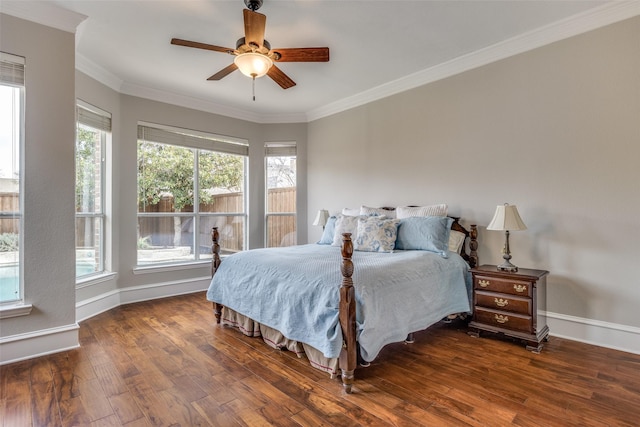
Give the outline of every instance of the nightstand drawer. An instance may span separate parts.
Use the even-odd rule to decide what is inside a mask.
[[[511,330],[532,333],[532,316],[516,314],[508,312],[488,309],[480,307],[475,307],[474,317],[474,321],[499,328],[509,329]]]
[[[529,298],[524,298],[520,297],[477,290],[475,295],[476,299],[475,304],[478,306],[506,311],[528,315],[532,315],[532,300]]]
[[[474,288],[480,290],[496,292],[521,296],[524,297],[531,297],[532,293],[532,283],[527,281],[516,280],[503,278],[499,278],[474,274]]]

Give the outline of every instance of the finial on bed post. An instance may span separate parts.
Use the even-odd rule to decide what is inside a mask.
[[[473,224],[469,226],[471,229],[469,233],[470,240],[469,243],[470,254],[469,255],[469,264],[472,268],[478,266],[478,257],[477,253],[478,245],[477,238],[478,236],[477,225]]]
[[[221,260],[219,254],[220,251],[218,227],[212,227],[211,235],[212,237],[212,262],[211,271],[213,276],[216,272],[221,263]],[[223,305],[213,302],[215,318],[218,324],[221,322],[222,306]]]
[[[343,277],[340,292],[339,318],[343,336],[343,346],[339,360],[343,385],[346,392],[351,393],[354,377],[354,373],[357,362],[356,329],[355,323],[356,319],[356,312],[355,295],[352,277],[354,267],[351,259],[353,254],[353,243],[351,239],[351,233],[343,233],[342,258],[341,272]]]

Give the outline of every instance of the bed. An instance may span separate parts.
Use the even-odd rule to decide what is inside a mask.
[[[273,347],[290,350],[307,357],[312,365],[333,375],[340,372],[345,391],[351,393],[356,366],[373,361],[381,349],[389,343],[412,339],[412,334],[448,317],[471,311],[471,280],[468,268],[477,265],[477,230],[474,224],[467,231],[456,219],[445,215],[397,218],[384,215],[360,215],[350,219],[348,215],[337,215],[333,230],[326,230],[319,243],[279,248],[256,249],[233,254],[221,261],[217,227],[212,230],[212,279],[206,298],[212,301],[217,323],[236,327],[248,336],[260,336]],[[454,231],[459,237],[455,251],[449,250]],[[331,244],[321,242],[332,232]],[[396,213],[387,207],[382,213]],[[427,233],[419,228],[429,224]],[[370,242],[370,234],[378,238]]]

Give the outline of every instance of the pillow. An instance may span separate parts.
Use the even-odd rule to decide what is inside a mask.
[[[447,216],[448,206],[447,204],[439,204],[435,205],[416,207],[396,207],[396,218],[402,219],[412,217],[439,216]]]
[[[330,216],[327,221],[324,228],[320,241],[318,241],[318,244],[331,245],[333,242],[337,217],[335,216]]]
[[[464,233],[455,230],[451,230],[449,239],[448,244],[449,251],[454,252],[460,254],[466,237]]]
[[[342,246],[343,238],[342,233],[351,233],[352,240],[355,240],[357,233],[357,222],[360,216],[351,216],[342,214],[338,214],[335,226],[335,230],[332,242],[332,246]]]
[[[358,219],[357,230],[357,236],[355,240],[354,249],[359,251],[380,252],[392,252],[395,246],[397,234],[397,228],[400,220],[394,219],[383,219],[379,216],[370,216],[365,218],[361,217]]]
[[[395,218],[396,214],[394,209],[374,208],[368,207],[364,205],[360,207],[359,215],[376,216],[386,216],[389,218]]]
[[[360,214],[360,209],[358,208],[343,208],[341,214],[347,216],[359,216]]]
[[[445,258],[448,258],[448,245],[450,234],[450,229],[453,219],[448,217],[434,216],[428,216],[426,217],[411,217],[402,219],[398,227],[397,238],[395,248],[403,250],[422,250],[434,252]]]

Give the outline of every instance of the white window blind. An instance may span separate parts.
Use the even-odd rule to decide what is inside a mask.
[[[95,129],[101,130],[107,132],[111,132],[111,116],[107,113],[98,113],[90,110],[79,105],[77,107],[77,121],[81,124],[88,126]]]
[[[25,83],[25,58],[2,52],[0,52],[0,83],[22,87]]]
[[[178,130],[173,131],[171,130],[157,128],[143,125],[138,125],[138,139],[151,142],[170,144],[194,148],[198,148],[225,153],[248,156],[249,149],[248,145],[237,142],[229,142],[218,139],[184,133]]]
[[[267,157],[288,156],[296,156],[296,144],[287,144],[279,143],[277,144],[267,144],[265,147],[266,155]]]

